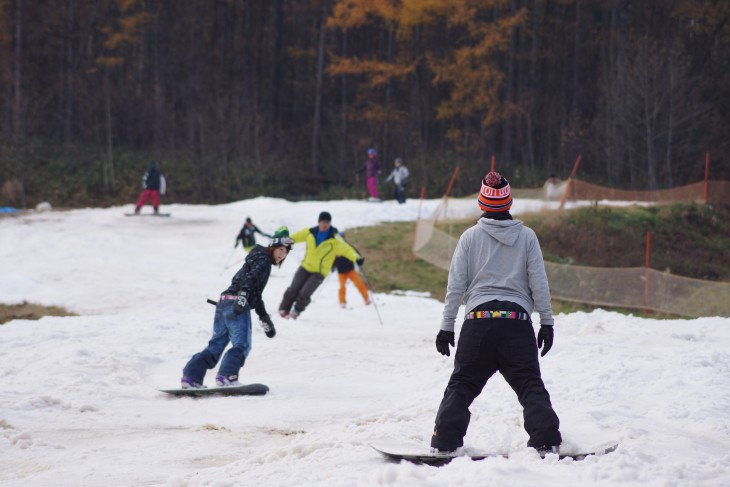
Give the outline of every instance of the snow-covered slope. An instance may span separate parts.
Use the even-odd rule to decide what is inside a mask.
[[[266,232],[287,224],[293,231],[316,224],[318,212],[329,210],[338,229],[417,218],[419,202],[375,204],[357,201],[299,202],[260,198],[219,206],[165,205],[172,218],[124,218],[129,208],[87,209],[0,219],[0,303],[24,301],[64,306],[79,316],[12,322],[0,327],[0,485],[326,486],[587,485],[730,486],[730,317],[659,321],[601,311],[556,316],[556,346],[541,362],[544,378],[561,422],[566,446],[581,450],[618,440],[620,448],[610,455],[578,462],[541,459],[526,447],[520,405],[502,378],[495,375],[472,407],[472,421],[466,441],[470,447],[512,453],[512,458],[473,462],[460,458],[443,468],[386,463],[367,444],[388,441],[428,444],[436,411],[453,362],[437,353],[433,343],[440,321],[441,304],[417,293],[377,294],[376,301],[385,326],[380,326],[375,307],[364,305],[353,286],[348,289],[349,310],[337,306],[337,277],[328,278],[297,322],[274,318],[279,334],[270,340],[255,325],[253,350],[241,374],[244,382],[264,382],[272,388],[268,396],[179,399],[160,394],[156,388],[176,386],[185,361],[207,344],[214,310],[204,299],[217,297],[238,267],[223,268],[244,256],[240,248],[231,255],[236,234],[247,215]],[[273,313],[304,253],[298,245],[280,269],[274,269],[263,298]],[[517,200],[514,214],[543,204]],[[421,212],[433,211],[439,201],[425,201]]]

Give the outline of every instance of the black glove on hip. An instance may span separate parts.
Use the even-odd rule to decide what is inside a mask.
[[[436,338],[436,348],[438,352],[445,356],[450,356],[450,352],[449,343],[451,346],[455,346],[455,333],[451,331],[440,330]]]
[[[356,263],[357,265],[362,267],[364,263],[364,257],[360,256],[356,261]]]
[[[264,316],[260,318],[260,325],[263,329],[265,333],[268,338],[272,338],[276,335],[276,331],[273,323],[269,315]]]
[[[544,357],[548,353],[551,348],[553,344],[554,334],[553,326],[542,325],[538,333],[537,338],[537,342],[538,348],[542,348],[541,356]]]
[[[245,291],[240,291],[237,296],[234,302],[233,307],[234,313],[238,315],[243,314],[248,303],[247,292]]]

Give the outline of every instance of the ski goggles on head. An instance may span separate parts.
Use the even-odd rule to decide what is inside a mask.
[[[271,239],[269,246],[282,246],[286,247],[290,249],[291,246],[294,242],[292,238],[288,237],[277,237]]]

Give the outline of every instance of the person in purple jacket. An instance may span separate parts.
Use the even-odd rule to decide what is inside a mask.
[[[360,169],[355,173],[366,172],[366,185],[370,195],[369,201],[380,201],[377,188],[377,178],[381,172],[381,165],[379,160],[377,157],[377,151],[373,148],[368,149],[368,159]]]

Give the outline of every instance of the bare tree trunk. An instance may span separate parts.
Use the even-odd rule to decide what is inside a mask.
[[[340,164],[341,168],[340,175],[348,174],[346,158],[347,148],[347,132],[348,128],[347,121],[347,76],[340,76],[341,86],[341,104],[340,127]],[[341,55],[343,58],[347,56],[347,31],[342,31]]]
[[[324,60],[325,34],[327,14],[323,12],[320,28],[317,69],[317,74],[315,100],[315,106],[312,139],[312,152],[311,167],[312,175],[316,177],[319,172],[319,140],[321,125],[322,86],[323,82]]]
[[[22,0],[16,0],[15,39],[14,85],[13,126],[13,135],[17,138],[22,136],[22,93],[21,89],[22,83],[22,67],[21,63],[22,49]]]
[[[673,132],[674,126],[674,101],[675,77],[673,57],[669,49],[668,60],[668,104],[668,115],[667,138],[666,163],[666,168],[669,187],[673,188],[672,155]]]
[[[111,101],[109,81],[109,76],[108,72],[105,76],[105,108],[107,159],[103,167],[103,181],[105,190],[114,190],[115,186],[115,179],[113,157],[112,121],[111,112]]]

